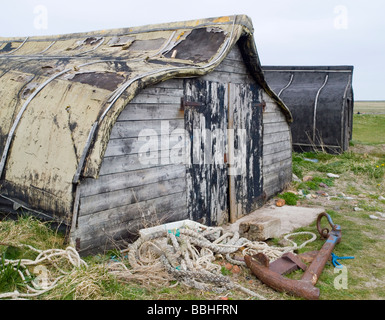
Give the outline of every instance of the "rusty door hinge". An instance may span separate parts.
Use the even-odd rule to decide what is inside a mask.
[[[194,107],[199,107],[204,105],[203,103],[199,102],[186,101],[185,98],[182,97],[181,100],[181,110],[185,110],[185,107],[189,107],[187,106]]]
[[[263,99],[261,103],[257,103],[253,104],[253,107],[262,107],[264,113],[266,109],[266,103]]]

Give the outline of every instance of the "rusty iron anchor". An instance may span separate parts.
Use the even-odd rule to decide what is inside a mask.
[[[317,217],[317,229],[321,235],[321,239],[327,239],[325,243],[318,253],[309,267],[307,267],[301,279],[297,280],[289,279],[269,268],[269,260],[264,254],[260,253],[254,256],[246,255],[244,259],[247,265],[255,276],[265,284],[274,289],[281,292],[285,292],[300,297],[311,300],[317,300],[320,296],[320,290],[315,286],[331,254],[335,247],[341,240],[341,226],[334,224],[331,218],[327,213],[323,212]],[[326,217],[332,229],[331,231],[326,228],[321,229],[321,218]]]

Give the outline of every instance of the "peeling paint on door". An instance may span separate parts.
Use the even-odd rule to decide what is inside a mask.
[[[209,225],[221,224],[238,218],[249,213],[263,205],[262,142],[262,108],[256,106],[259,99],[259,90],[256,85],[230,84],[226,85],[214,82],[198,80],[185,80],[185,121],[186,129],[190,138],[190,161],[187,171],[187,176],[190,217],[195,220],[200,220]]]

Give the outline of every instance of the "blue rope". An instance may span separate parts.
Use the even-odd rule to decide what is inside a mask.
[[[168,233],[173,234],[177,237],[180,237],[180,230],[179,229],[176,229],[172,230],[168,230]]]
[[[342,269],[343,267],[344,266],[340,264],[337,260],[356,259],[355,258],[354,256],[342,257],[340,257],[334,254],[334,253],[330,254],[332,255],[332,262],[335,268],[337,268]]]

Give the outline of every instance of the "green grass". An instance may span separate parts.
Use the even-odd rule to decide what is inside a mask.
[[[385,173],[385,154],[366,155],[365,156],[348,151],[341,155],[334,155],[319,153],[307,153],[303,154],[299,153],[293,153],[293,173],[297,175],[301,180],[306,174],[306,172],[317,172],[318,176],[314,176],[312,181],[302,183],[300,187],[314,190],[318,190],[319,183],[322,182],[329,186],[333,186],[333,178],[329,179],[324,175],[328,173],[341,174],[350,172],[358,176],[365,176],[378,183],[383,181]],[[305,161],[305,158],[317,159],[318,162]]]
[[[286,204],[289,205],[293,206],[297,205],[297,200],[298,202],[299,197],[293,193],[289,192],[284,192],[286,193],[280,194],[278,196],[279,198],[284,199]]]
[[[335,273],[335,269],[331,262],[327,262],[316,286],[320,289],[320,300],[351,300],[380,299],[385,298],[383,286],[380,285],[374,288],[367,285],[375,278],[385,280],[385,271],[382,264],[377,263],[385,253],[384,244],[384,240],[378,237],[383,234],[383,227],[371,222],[363,225],[359,219],[348,219],[344,214],[338,213],[332,210],[326,210],[332,218],[334,223],[341,225],[342,233],[342,241],[335,248],[333,252],[339,257],[354,256],[353,260],[339,260],[340,263],[346,267],[347,273],[347,288],[336,289],[334,282],[338,280],[338,273]],[[321,249],[326,241],[318,239],[297,252],[300,253]],[[300,280],[303,274],[301,270],[287,276],[288,278]],[[302,228],[299,230],[314,232],[315,222],[308,227]]]
[[[372,145],[385,144],[385,101],[356,101],[354,106],[353,131],[353,143],[358,143]]]
[[[344,200],[338,197],[331,199],[329,204],[322,203],[332,217],[334,222],[341,225],[342,231],[342,242],[336,246],[334,253],[340,256],[355,256],[354,260],[343,260],[339,262],[346,266],[348,271],[348,289],[337,290],[333,284],[338,274],[334,274],[334,268],[330,262],[326,265],[317,285],[321,292],[321,299],[330,300],[340,300],[353,299],[360,300],[385,298],[385,264],[382,259],[385,255],[385,239],[384,235],[385,221],[369,219],[369,215],[379,212],[385,212],[385,201],[379,199],[380,195],[385,196],[385,154],[384,149],[378,145],[385,144],[385,115],[361,114],[354,117],[352,150],[339,155],[334,155],[319,153],[297,154],[293,152],[293,171],[300,179],[308,175],[324,177],[328,172],[339,174],[340,178],[334,180],[333,187],[347,195],[353,196],[356,200]],[[374,111],[373,104],[365,105],[361,112],[368,111],[385,112],[385,104],[376,103]],[[317,240],[300,251],[318,250],[322,247],[323,242]],[[296,187],[306,187],[310,190],[317,189],[313,186],[305,183],[297,184]],[[315,224],[303,229],[314,232]],[[353,207],[360,207],[363,211],[354,212]],[[292,276],[300,278],[302,273],[298,272]],[[318,162],[305,161],[307,159],[318,159]],[[339,207],[338,212],[331,209],[335,207]],[[305,204],[311,204],[311,202],[301,200]],[[359,154],[353,150],[360,150]]]
[[[385,115],[362,114],[360,115],[354,114],[353,137],[354,143],[360,143],[372,145],[385,144]]]
[[[3,292],[12,292],[21,287],[24,286],[24,282],[19,276],[18,271],[20,267],[20,262],[18,265],[14,266],[5,263],[6,255],[4,252],[2,258],[0,258],[0,293]]]

